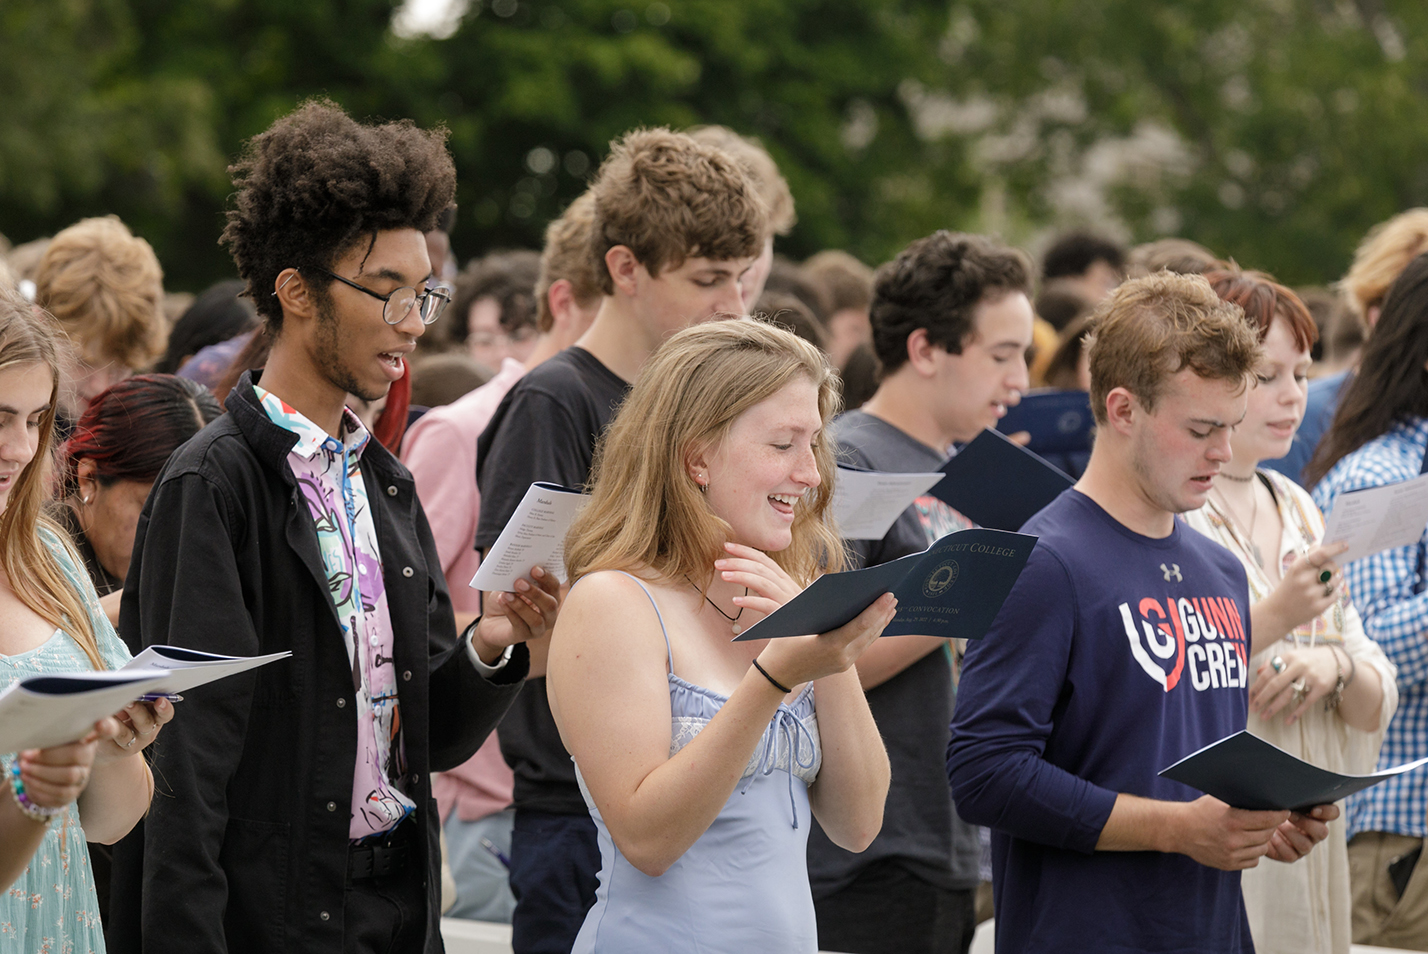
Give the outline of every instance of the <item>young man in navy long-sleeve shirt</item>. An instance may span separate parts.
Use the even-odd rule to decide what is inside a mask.
[[[1239,810],[1156,774],[1180,758],[1246,726],[1250,604],[1243,567],[1229,552],[1175,520],[1175,514],[1202,506],[1215,474],[1230,457],[1229,432],[1242,418],[1259,346],[1238,308],[1222,303],[1202,278],[1161,274],[1123,284],[1102,306],[1090,360],[1098,436],[1082,480],[1022,528],[1040,541],[991,631],[967,650],[948,753],[948,775],[959,811],[966,820],[992,828],[998,953],[1046,950],[1252,952],[1237,872],[1266,858],[1291,863],[1325,837],[1335,806],[1319,806],[1309,815]]]

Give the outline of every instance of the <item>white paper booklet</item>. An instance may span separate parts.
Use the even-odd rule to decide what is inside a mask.
[[[589,496],[559,485],[539,482],[532,484],[470,582],[472,588],[490,592],[512,592],[516,580],[528,577],[532,567],[538,565],[555,574],[562,583],[567,579],[563,553],[565,536],[575,518],[589,501]]]
[[[172,672],[172,679],[165,684],[164,692],[176,694],[233,675],[266,665],[272,662],[290,657],[292,653],[287,651],[255,657],[226,656],[166,645],[149,646],[130,661],[120,672],[138,669],[158,669]]]
[[[151,690],[168,690],[172,676],[169,672],[145,668],[129,670],[63,673],[33,676],[15,681],[0,696],[0,752],[8,753],[67,744],[85,736],[99,719],[112,715]]]
[[[832,508],[839,534],[846,539],[881,539],[905,509],[917,498],[941,481],[945,476],[943,472],[921,473],[889,473],[852,469],[840,466],[837,472]]]
[[[1327,521],[1323,540],[1324,544],[1346,541],[1350,544],[1349,550],[1334,559],[1341,566],[1381,551],[1418,543],[1428,525],[1428,474],[1402,482],[1343,494],[1339,496]]]

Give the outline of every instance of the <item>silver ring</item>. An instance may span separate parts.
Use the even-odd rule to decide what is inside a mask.
[[[1334,595],[1334,588],[1327,584],[1324,588],[1324,595],[1327,599]]]
[[[1291,687],[1294,691],[1295,700],[1302,700],[1308,694],[1309,688],[1302,678],[1292,683]]]
[[[139,736],[137,731],[131,729],[132,737],[127,743],[115,743],[120,746],[127,749],[131,748],[138,740]]]
[[[1271,667],[1277,674],[1283,671],[1286,665],[1281,656],[1277,655],[1270,660]]]

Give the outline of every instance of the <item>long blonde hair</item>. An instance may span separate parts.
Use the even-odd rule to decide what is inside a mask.
[[[38,446],[34,458],[20,472],[0,518],[0,563],[18,600],[56,629],[63,629],[80,645],[96,670],[108,668],[98,650],[97,637],[85,602],[69,580],[54,552],[41,536],[45,530],[65,548],[74,567],[84,566],[64,531],[43,512],[52,482],[55,417],[59,392],[60,349],[63,333],[52,318],[9,289],[0,289],[0,372],[29,364],[42,364],[51,372],[52,386],[49,407],[40,417]]]
[[[701,582],[709,579],[713,561],[721,557],[733,528],[712,513],[687,469],[687,461],[698,449],[717,446],[738,416],[802,376],[817,386],[819,413],[825,426],[841,405],[841,385],[821,351],[791,333],[752,319],[733,318],[701,324],[672,336],[648,360],[624,404],[597,447],[592,476],[592,500],[572,526],[566,540],[565,559],[572,581],[597,570],[647,568],[672,581],[684,575]],[[831,504],[836,464],[831,440],[825,435],[814,450],[821,483],[803,497],[794,515],[791,546],[770,556],[799,583],[806,585],[821,571],[840,571],[845,565],[845,551],[826,511]]]

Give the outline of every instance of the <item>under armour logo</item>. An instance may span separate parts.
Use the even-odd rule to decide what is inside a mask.
[[[1183,582],[1183,578],[1178,564],[1171,564],[1169,568],[1163,563],[1159,565],[1164,575],[1164,580],[1168,582],[1173,578],[1175,582]]]

